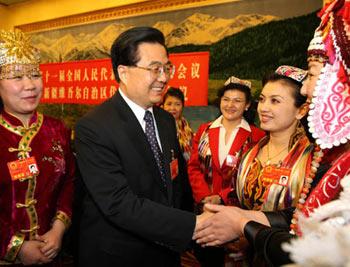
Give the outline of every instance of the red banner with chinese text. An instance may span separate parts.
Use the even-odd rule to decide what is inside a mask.
[[[71,62],[41,64],[40,66],[43,76],[43,90],[42,103],[65,103],[88,104],[99,104],[113,95],[119,87],[115,80],[110,59],[102,59],[100,60],[86,60]],[[185,93],[185,106],[200,106],[207,105],[208,99],[208,83],[209,61],[209,52],[195,52],[191,53],[169,54],[170,61],[177,67],[174,75],[169,82],[168,87],[178,87]]]

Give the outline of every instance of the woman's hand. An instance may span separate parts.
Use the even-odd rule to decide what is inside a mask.
[[[62,242],[63,235],[65,231],[65,226],[63,222],[59,220],[55,220],[53,224],[51,229],[43,235],[39,236],[39,234],[36,238],[36,240],[43,242],[44,244],[41,248],[41,252],[47,257],[50,259],[54,259],[60,251]]]
[[[216,204],[221,204],[222,202],[222,200],[220,196],[218,195],[213,195],[205,197],[202,201],[203,203]]]
[[[41,250],[42,248],[45,244],[42,242],[35,240],[31,240],[29,241],[24,241],[19,252],[18,256],[22,264],[27,266],[28,265],[39,265],[48,263],[52,261],[52,259],[44,255]]]

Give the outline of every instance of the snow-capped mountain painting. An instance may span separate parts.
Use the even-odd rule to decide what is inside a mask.
[[[33,44],[41,51],[43,63],[50,62],[60,62],[76,60],[105,58],[109,56],[110,47],[117,36],[122,32],[134,26],[152,26],[162,31],[166,39],[166,43],[169,48],[185,45],[212,45],[227,37],[232,36],[245,30],[251,28],[274,21],[279,21],[311,13],[322,6],[322,0],[233,0],[219,3],[164,12],[160,12],[144,15],[98,22],[59,29],[33,33],[32,38]]]
[[[124,17],[85,23],[81,25],[66,25],[56,29],[48,29],[32,33],[32,42],[41,51],[42,63],[48,63],[106,58],[109,57],[110,47],[117,36],[124,31],[135,26],[152,26],[162,31],[166,39],[166,43],[172,53],[210,51],[209,70],[208,103],[213,103],[218,89],[228,77],[232,75],[253,81],[253,95],[261,89],[260,79],[268,71],[274,70],[278,65],[292,65],[307,69],[306,53],[307,47],[315,29],[319,23],[319,19],[316,14],[323,4],[323,0],[221,0],[219,1],[176,1],[185,3],[171,9],[162,9],[145,14],[141,12]],[[65,104],[65,108],[51,108],[52,104],[47,106],[46,114],[56,117],[65,118],[66,123],[72,127],[77,119],[90,109],[90,106]],[[198,111],[193,108],[193,113],[184,114],[195,131],[200,123],[213,119],[214,109],[199,107]],[[185,8],[187,2],[196,3]],[[157,1],[141,1],[152,3]]]
[[[231,19],[225,19],[199,13],[195,13],[183,21],[166,36],[167,45],[170,47],[188,44],[197,44],[195,45],[212,44],[226,37],[239,32],[247,28],[278,19],[278,17],[267,15],[267,16],[255,14],[245,15],[239,15]]]
[[[162,31],[166,38],[167,47],[171,47],[188,44],[202,45],[206,45],[214,43],[226,37],[239,32],[247,28],[268,22],[279,19],[277,16],[252,14],[248,15],[239,15],[231,19],[226,19],[205,14],[199,13],[195,13],[177,24],[167,21],[161,21],[157,22],[152,26]],[[112,23],[96,34],[82,34],[74,36],[70,33],[56,39],[46,37],[42,34],[37,34],[32,37],[33,44],[41,50],[43,62],[59,62],[83,59],[87,59],[104,58],[108,56],[112,44],[115,38],[122,32],[135,25],[129,25],[116,23]]]

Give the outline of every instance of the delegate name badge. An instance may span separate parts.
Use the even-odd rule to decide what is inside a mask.
[[[262,177],[263,182],[265,182],[269,184],[274,183],[276,183],[283,186],[287,186],[288,184],[289,179],[291,171],[289,168],[278,167],[272,166],[265,166],[263,170]]]
[[[226,160],[226,165],[230,167],[235,167],[238,161],[238,157],[233,155],[227,155]]]
[[[172,154],[171,158],[172,158],[170,163],[170,167],[171,179],[173,180],[177,177],[179,172],[178,165],[178,160],[179,159],[175,158],[174,150],[172,148],[171,151],[171,156]]]
[[[171,178],[172,180],[176,178],[177,177],[179,172],[178,167],[178,159],[173,159],[170,164]]]
[[[28,178],[34,175],[38,175],[39,171],[38,166],[36,162],[35,157],[30,157],[28,158],[22,159],[10,162],[7,163],[10,174],[13,181],[20,179],[23,179]]]

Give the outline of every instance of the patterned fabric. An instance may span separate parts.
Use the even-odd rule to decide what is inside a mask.
[[[146,110],[145,114],[144,119],[146,123],[145,132],[147,139],[149,143],[158,167],[160,172],[164,187],[166,187],[166,182],[165,177],[166,177],[164,165],[163,154],[160,149],[160,147],[157,140],[156,135],[153,117],[152,113],[150,111]]]
[[[224,84],[226,86],[230,84],[230,83],[235,84],[240,84],[246,86],[251,89],[251,82],[247,80],[243,80],[236,77],[234,76],[230,76],[232,77],[228,78]]]
[[[74,157],[70,148],[70,131],[58,120],[36,113],[32,118],[28,128],[24,127],[20,121],[3,110],[0,119],[0,178],[0,261],[9,260],[14,260],[18,251],[12,246],[20,244],[20,240],[32,240],[36,234],[42,235],[50,229],[56,214],[65,214],[68,224],[72,215],[73,181],[75,168]],[[39,174],[24,180],[12,180],[6,163],[28,156],[35,157],[39,170]]]
[[[190,157],[191,149],[193,134],[192,129],[191,129],[189,124],[185,118],[183,117],[182,117],[178,120],[176,120],[177,133],[180,145],[181,150],[183,154],[184,160],[188,161]]]
[[[229,151],[231,163],[226,159],[221,166],[219,159],[219,145],[220,127],[211,128],[212,122],[201,125],[198,130],[194,138],[190,160],[188,162],[188,174],[194,198],[196,203],[200,203],[203,198],[212,195],[220,195],[220,196],[225,204],[231,203],[231,199],[229,198],[229,194],[232,190],[232,179],[236,177],[237,169],[242,156],[246,151],[260,140],[265,134],[263,131],[250,124],[250,132],[240,126],[239,129]]]
[[[283,65],[277,68],[275,72],[276,73],[283,76],[290,78],[298,82],[303,82],[307,75],[307,71],[291,66]]]
[[[308,119],[310,132],[322,149],[345,144],[350,138],[350,121],[348,117],[350,110],[350,104],[349,100],[350,94],[350,17],[350,1],[346,0],[336,0],[326,5],[319,14],[321,17],[321,22],[317,30],[320,34],[329,60],[327,61],[317,82],[311,103]]]
[[[248,209],[268,211],[272,211],[284,209],[292,206],[296,206],[305,180],[309,172],[312,155],[313,146],[309,141],[306,136],[303,136],[295,143],[288,154],[282,162],[280,168],[284,168],[290,171],[288,182],[286,186],[282,185],[277,181],[266,179],[263,177],[264,169],[259,161],[256,157],[259,151],[268,141],[267,137],[262,140],[245,155],[240,166],[237,177],[236,190],[237,196],[243,208]]]
[[[208,127],[201,135],[198,147],[198,153],[200,165],[202,171],[205,175],[205,179],[211,189],[212,189],[212,153],[209,142],[213,142],[213,140],[209,141],[210,138],[209,133],[210,129],[217,128],[219,134],[218,138],[220,138],[221,131],[220,127],[221,123],[222,115],[214,121],[209,123],[207,126]],[[225,164],[222,164],[221,173],[223,178],[221,187],[226,188],[230,187],[232,182],[232,177],[236,176],[237,168],[239,164],[239,160],[242,156],[242,152],[247,150],[249,145],[248,143],[252,141],[247,139],[250,134],[246,128],[245,134],[241,131],[239,135],[237,131],[237,135],[230,145],[231,148],[236,139],[243,137],[244,140],[242,144],[240,144],[238,150],[234,151],[234,155],[231,155],[236,161],[231,168],[225,168]],[[216,145],[219,150],[220,144],[220,140],[218,140]],[[244,129],[242,125],[238,127],[238,132],[240,128]],[[244,122],[250,127],[247,122],[243,119]],[[218,120],[220,122],[218,125]],[[220,154],[220,151],[217,152]],[[242,136],[247,135],[244,137]]]
[[[307,53],[308,55],[308,62],[311,61],[317,61],[323,63],[327,62],[328,60],[328,58],[326,50],[325,45],[323,42],[322,36],[322,32],[316,30],[313,38],[310,42]]]
[[[340,145],[346,143],[350,138],[350,123],[349,116],[350,110],[349,93],[350,89],[349,85],[341,82],[338,77],[337,70],[339,68],[338,63],[332,64],[326,64],[322,71],[314,91],[314,96],[310,105],[310,109],[308,119],[310,132],[322,149]]]
[[[332,166],[322,178],[315,188],[312,191],[308,197],[302,210],[301,210],[307,217],[311,213],[317,208],[337,198],[341,190],[341,186],[340,183],[341,179],[350,173],[350,151],[346,150],[343,154],[338,157],[338,159],[332,162]]]
[[[212,154],[209,145],[209,131],[208,131],[211,124],[212,123],[210,123],[207,128],[201,135],[198,145],[198,159],[200,164],[200,168],[202,172],[204,175],[205,180],[208,185],[210,190],[212,191]]]

